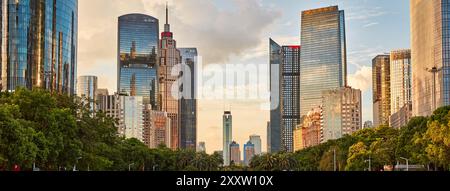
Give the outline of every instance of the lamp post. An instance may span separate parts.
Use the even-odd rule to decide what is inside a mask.
[[[129,169],[128,167],[128,171],[131,171],[131,166],[132,166],[136,163],[132,163],[128,165]]]
[[[436,97],[437,97],[436,94],[436,74],[441,71],[442,71],[442,68],[437,68],[436,66],[429,69],[427,68],[426,70],[431,73],[433,74],[432,91],[433,91],[432,94],[432,107],[433,111],[437,109],[436,106],[437,108]]]
[[[77,159],[76,157],[76,163],[74,164],[73,171],[78,171],[76,168],[76,166],[79,160],[83,158],[82,157],[78,157]]]
[[[406,163],[407,169],[405,170],[409,171],[409,159],[402,157],[399,158],[402,159],[406,161]]]
[[[156,171],[156,167],[158,167],[158,165],[153,165],[153,171]]]
[[[369,171],[372,171],[371,164],[371,158],[370,156],[368,160],[365,160],[365,164],[366,163],[368,162],[369,164]]]

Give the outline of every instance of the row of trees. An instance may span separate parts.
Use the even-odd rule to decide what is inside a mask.
[[[250,167],[255,170],[275,170],[324,171],[360,171],[369,170],[369,159],[371,164],[371,169],[376,171],[383,170],[386,165],[395,168],[399,160],[405,163],[404,159],[408,159],[410,164],[424,165],[424,169],[450,171],[450,107],[444,107],[435,111],[431,117],[418,117],[414,118],[404,127],[399,130],[385,126],[372,129],[365,129],[343,138],[325,143],[318,146],[302,150],[292,154],[284,153],[262,155],[253,159]]]
[[[0,170],[13,170],[14,166],[18,166],[23,170],[32,170],[34,165],[42,170],[56,171],[61,170],[72,170],[76,164],[78,170],[136,170],[203,170],[208,171],[219,170],[223,159],[218,154],[210,155],[193,151],[173,151],[162,146],[157,149],[149,149],[142,143],[135,139],[125,139],[118,136],[114,120],[107,117],[102,113],[98,113],[94,116],[75,98],[62,95],[53,95],[43,90],[33,90],[19,89],[14,93],[0,92]]]

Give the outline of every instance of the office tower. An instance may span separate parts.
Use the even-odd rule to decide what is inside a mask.
[[[321,105],[322,99],[322,91],[344,87],[347,85],[347,70],[346,47],[345,19],[343,10],[339,10],[337,6],[333,6],[311,10],[303,11],[301,21],[301,41],[302,47],[300,59],[300,116],[306,115],[311,109]]]
[[[363,130],[364,129],[373,128],[373,122],[371,121],[368,121],[364,122]]]
[[[96,109],[97,103],[96,105],[97,98],[98,78],[95,76],[79,76],[77,82],[77,91],[76,95],[80,97],[82,102],[85,106],[89,108],[90,111],[95,112],[97,108]]]
[[[261,137],[258,135],[251,135],[249,138],[251,143],[252,142],[254,145],[255,151],[255,155],[259,155],[263,152],[262,151],[261,145],[262,147],[261,141]]]
[[[170,30],[170,26],[168,22],[168,7],[166,7],[166,23],[164,26],[164,32],[161,33],[161,38],[159,46],[159,69],[158,67],[159,84],[160,110],[167,112],[169,117],[171,120],[171,131],[172,135],[170,148],[174,149],[178,149],[180,146],[180,132],[179,99],[180,93],[179,89],[179,85],[177,82],[179,75],[172,75],[172,69],[177,65],[181,63],[181,59],[180,52],[176,47],[176,42],[173,38],[173,34]]]
[[[195,80],[197,63],[197,58],[198,54],[196,48],[181,48],[179,49],[181,56],[182,63],[187,70],[183,70],[183,73],[181,77],[182,81],[181,89],[183,96],[180,101],[180,148],[187,149],[195,150],[197,142],[197,102],[195,92]]]
[[[1,28],[0,33],[0,42],[1,46],[0,53],[0,91],[13,91],[18,87],[25,87],[29,89],[38,88],[46,89],[52,92],[73,95],[75,94],[77,63],[78,6],[78,0],[72,0],[47,1],[39,0],[24,0],[18,1],[6,0],[2,0],[0,6],[0,24]]]
[[[281,75],[282,55],[282,47],[270,38],[269,42],[270,70],[270,90],[271,94],[270,99],[271,104],[270,119],[270,127],[269,136],[270,140],[268,141],[270,145],[269,144],[268,151],[270,153],[275,153],[281,151],[281,102],[280,104],[281,96],[281,86],[280,79]]]
[[[199,142],[197,149],[197,152],[206,152],[206,143],[204,142]]]
[[[232,116],[230,111],[225,111],[223,117],[223,154],[224,166],[229,166],[230,164],[230,145],[232,141]]]
[[[411,81],[412,77],[411,62],[411,50],[395,50],[390,53],[390,89],[391,97],[390,95],[391,109],[390,126],[394,128],[399,128],[407,124],[409,120],[412,116],[412,102]]]
[[[150,148],[157,148],[162,145],[166,146],[170,145],[171,141],[171,129],[170,124],[171,126],[170,119],[166,112],[152,110],[151,106],[147,105],[145,109],[144,126],[144,143]]]
[[[236,142],[234,141],[229,145],[230,151],[230,153],[228,155],[231,157],[228,160],[230,161],[230,165],[232,164],[236,165],[240,165],[241,163],[241,157],[240,153],[241,153],[240,149],[240,145]]]
[[[319,145],[321,141],[322,133],[321,134],[322,126],[322,107],[316,107],[309,111],[307,115],[303,117],[303,119],[302,123],[298,125],[296,129],[294,131],[294,151],[296,151],[315,146]]]
[[[105,113],[107,117],[111,117],[112,118],[116,121],[115,125],[118,131],[118,134],[123,135],[125,134],[124,113],[124,109],[122,106],[121,97],[124,97],[117,93],[116,93],[112,95],[102,95],[97,99],[102,101],[98,103],[98,110]]]
[[[359,130],[362,128],[362,108],[361,91],[357,89],[353,89],[350,87],[345,87],[332,90],[323,91],[322,123],[322,137],[321,143],[324,143],[328,141],[337,139],[342,138],[343,135],[350,134]]]
[[[390,110],[391,108],[391,95],[390,90],[391,92],[390,84],[391,86],[390,79],[390,55],[377,55],[372,61],[373,83],[373,114],[374,126],[377,127],[381,125],[389,125],[389,118],[391,114]]]
[[[299,112],[300,96],[299,88],[300,80],[300,46],[284,46],[280,47],[276,42],[270,39],[270,59],[271,81],[271,128],[271,152],[276,152],[282,150],[292,152],[293,150],[293,130],[300,122],[300,110]]]
[[[142,142],[144,142],[144,125],[145,107],[143,99],[143,97],[139,96],[123,96],[119,99],[121,99],[121,107],[123,108],[124,128],[124,132],[123,136],[126,138],[135,138],[141,141]]]
[[[293,152],[293,131],[296,126],[300,123],[300,94],[299,90],[300,82],[300,46],[282,46],[282,51],[281,76],[281,98],[280,102],[282,107],[281,110],[281,149],[284,151]]]
[[[103,107],[103,106],[100,105],[104,102],[103,101],[102,99],[109,95],[109,93],[108,89],[104,88],[97,88],[96,93],[96,106],[97,110],[101,110],[99,109]]]
[[[245,143],[243,148],[244,152],[244,157],[243,161],[245,166],[249,166],[252,159],[255,155],[255,145],[250,141],[249,140],[246,144]]]
[[[267,153],[271,153],[271,122],[267,122],[266,132],[267,134],[266,141]]]
[[[411,37],[412,69],[413,78],[412,81],[412,92],[413,98],[412,106],[413,116],[427,116],[431,115],[433,111],[442,106],[446,106],[450,105],[450,75],[449,71],[450,63],[450,25],[448,21],[450,17],[450,2],[447,0],[410,0],[411,26]]]
[[[129,14],[118,17],[118,61],[117,70],[118,74],[117,91],[132,96],[139,96],[143,97],[144,104],[151,104],[154,109],[158,108],[157,93],[158,82],[157,75],[157,60],[159,33],[159,23],[158,19],[147,15],[137,14]]]

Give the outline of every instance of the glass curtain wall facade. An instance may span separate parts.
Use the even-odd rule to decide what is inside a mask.
[[[283,46],[282,49],[281,76],[281,98],[280,102],[282,107],[281,108],[281,146],[283,151],[292,152],[294,151],[293,146],[293,131],[296,126],[300,123],[300,94],[299,90],[300,82],[300,54],[301,50],[300,46]]]
[[[145,104],[151,104],[154,109],[158,108],[157,95],[158,91],[157,66],[157,59],[159,36],[159,23],[158,19],[147,15],[139,14],[129,14],[119,17],[118,22],[118,77],[117,90],[131,96],[142,96]]]
[[[410,0],[411,28],[411,44],[413,84],[412,87],[413,102],[412,104],[413,116],[430,116],[434,110],[442,106],[446,106],[450,105],[450,0]]]
[[[339,10],[337,6],[335,6],[303,11],[301,15],[301,39],[300,74],[300,115],[305,116],[311,109],[321,105],[322,97],[322,91],[346,86],[347,76],[346,44],[345,23],[344,10]]]
[[[399,111],[404,105],[408,104],[412,101],[411,98],[411,80],[412,74],[411,65],[411,54],[410,50],[397,50],[391,51],[390,58],[390,70],[391,76],[390,74],[391,92],[391,115]]]
[[[93,112],[97,110],[97,98],[98,78],[95,76],[79,76],[77,82],[77,96],[79,96],[84,104],[89,107],[89,109]]]
[[[145,111],[145,107],[143,103],[143,97],[139,96],[122,96],[121,99],[121,107],[123,108],[124,120],[124,137],[128,139],[131,138],[135,138],[139,140],[144,143],[144,123]]]
[[[38,88],[43,88],[54,92],[75,95],[77,61],[78,0],[2,0],[0,6],[0,42],[1,46],[0,55],[0,90],[5,91],[13,91],[18,87],[25,87],[29,89]]]
[[[182,97],[180,101],[180,147],[184,149],[196,150],[197,134],[197,101],[195,93],[195,80],[197,63],[197,59],[198,53],[196,48],[179,48],[180,53],[183,66],[187,66],[190,71],[183,71],[182,82],[181,90],[185,96],[190,95],[187,97]],[[188,72],[189,72],[189,75],[184,75]]]
[[[389,118],[391,114],[391,93],[390,68],[391,70],[390,63],[390,55],[377,55],[372,61],[373,83],[373,115],[374,123],[373,121],[375,127],[382,125],[389,125]]]
[[[269,55],[270,53],[270,90],[271,94],[270,98],[271,106],[270,117],[270,121],[268,124],[268,147],[267,149],[269,153],[275,153],[281,151],[281,109],[280,100],[281,96],[280,94],[281,90],[280,79],[281,75],[282,55],[282,47],[270,38],[269,46],[270,50]]]

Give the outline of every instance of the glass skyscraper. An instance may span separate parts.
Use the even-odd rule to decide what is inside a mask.
[[[300,115],[305,116],[311,109],[321,105],[322,97],[322,91],[346,86],[347,71],[346,48],[345,22],[344,11],[339,10],[337,6],[328,7],[304,11],[302,12],[301,25],[301,39],[300,74]]]
[[[77,45],[78,1],[74,0],[2,0],[0,6],[0,24],[1,28],[0,33],[1,36],[0,41],[1,46],[0,55],[0,90],[5,91],[13,91],[18,87],[25,87],[29,89],[38,88],[43,88],[54,92],[75,95],[75,84],[77,68]]]
[[[391,95],[390,90],[391,92],[390,69],[390,55],[378,55],[372,60],[373,94],[373,125],[376,127],[380,125],[389,125],[389,118],[391,114]]]
[[[187,67],[190,71],[183,71],[182,79],[183,83],[181,89],[182,87],[182,94],[188,97],[183,96],[180,101],[180,147],[184,149],[196,150],[197,134],[197,101],[195,93],[195,79],[197,67],[197,58],[198,54],[196,48],[179,48],[181,56],[182,64]],[[188,72],[189,72],[189,75],[184,75]]]
[[[281,151],[281,109],[280,100],[281,96],[280,94],[281,90],[280,79],[281,74],[282,54],[282,47],[270,38],[269,42],[270,54],[270,90],[271,94],[270,98],[271,106],[270,117],[270,121],[268,124],[268,147],[267,149],[269,153],[275,153]]]
[[[411,52],[408,48],[408,50],[397,50],[391,51],[390,56],[390,86],[391,100],[390,98],[391,106],[390,111],[391,113],[389,125],[395,128],[399,128],[407,124],[409,120],[412,116],[412,93],[411,88],[412,73]]]
[[[413,116],[427,116],[431,115],[433,111],[439,107],[450,105],[450,0],[411,0],[410,12],[411,14],[411,40],[412,72],[413,76],[412,83],[412,92],[413,100],[412,104]]]
[[[97,109],[97,98],[98,78],[95,76],[79,76],[77,82],[77,96],[79,96],[84,104],[88,106],[89,106],[90,111],[96,111]]]
[[[151,104],[154,109],[158,109],[157,92],[158,83],[157,74],[157,59],[159,35],[159,23],[158,19],[147,15],[139,14],[129,14],[119,17],[118,22],[118,84],[117,82],[118,92],[125,93],[131,96],[142,96],[145,104]]]
[[[232,116],[231,111],[225,111],[223,117],[223,154],[224,166],[229,166],[230,164],[230,145],[232,141]]]

